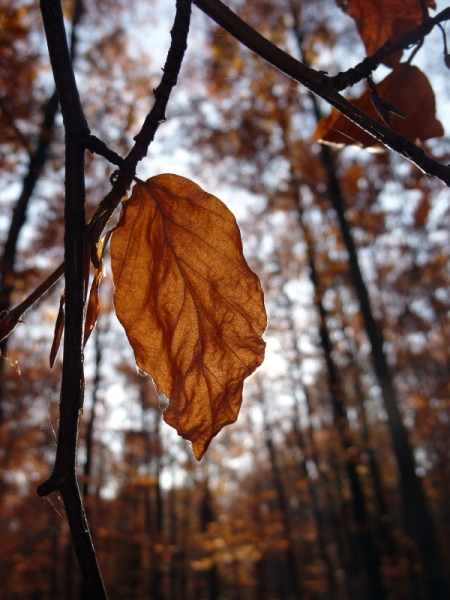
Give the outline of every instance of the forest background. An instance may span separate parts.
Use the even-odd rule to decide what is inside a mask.
[[[109,261],[100,293],[102,309],[85,351],[85,397],[77,463],[83,501],[108,597],[115,598],[397,600],[447,598],[450,556],[449,461],[449,193],[440,176],[433,177],[344,121],[324,119],[331,107],[254,54],[193,6],[187,52],[167,110],[167,118],[136,173],[141,180],[165,171],[189,177],[222,200],[239,220],[247,262],[262,280],[268,317],[266,361],[245,384],[244,402],[237,422],[222,430],[198,464],[189,445],[161,420],[167,402],[135,365],[133,354],[114,312]],[[62,357],[49,366],[64,283],[59,282],[32,308],[2,344],[0,400],[0,563],[1,599],[85,598],[86,594],[60,493],[36,495],[36,488],[52,473],[58,428]],[[19,305],[64,259],[64,133],[37,2],[1,0],[0,58],[1,282],[1,311]],[[63,6],[83,109],[92,132],[119,156],[126,156],[152,104],[152,90],[159,85],[175,12],[175,3],[66,0]],[[313,69],[335,75],[357,65],[389,40],[393,42],[428,20],[426,2],[409,0],[405,14],[394,1],[377,22],[371,0],[350,1],[338,7],[334,1],[247,0],[227,4],[262,35]],[[378,122],[414,141],[443,166],[449,164],[448,117],[448,54],[443,23],[396,54],[389,53],[368,83],[364,79],[344,91]],[[87,215],[90,219],[109,189],[115,165],[88,151],[85,164]],[[449,7],[440,1],[432,16]]]

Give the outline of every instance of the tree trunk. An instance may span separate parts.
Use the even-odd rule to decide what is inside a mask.
[[[336,165],[332,151],[328,146],[320,145],[321,160],[325,170],[325,183],[330,201],[336,213],[348,255],[350,271],[370,344],[375,373],[380,387],[384,405],[388,418],[388,425],[391,437],[391,441],[399,469],[405,531],[416,543],[420,551],[424,565],[429,595],[434,600],[443,600],[450,597],[450,589],[446,579],[435,533],[433,520],[421,482],[415,471],[415,462],[413,450],[410,444],[406,427],[399,409],[396,393],[384,348],[384,341],[381,328],[374,318],[367,289],[360,268],[355,244],[350,227],[345,215],[345,205],[340,186]],[[297,20],[296,10],[291,10],[294,21],[294,31],[298,44],[299,52],[302,56],[302,34]],[[323,117],[316,97],[311,94],[314,112],[317,122]]]
[[[285,540],[289,543],[286,553],[287,564],[289,571],[291,582],[292,596],[298,599],[303,598],[304,591],[302,584],[303,579],[299,563],[295,554],[294,544],[294,540],[291,534],[292,531],[289,514],[289,504],[282,478],[281,470],[278,464],[275,447],[272,438],[270,426],[267,419],[267,410],[264,390],[260,381],[260,398],[262,411],[264,432],[264,440],[269,458],[278,505],[280,510]]]
[[[356,460],[350,457],[350,449],[354,445],[350,435],[350,431],[343,392],[343,385],[336,366],[332,356],[332,346],[328,329],[326,311],[322,302],[323,294],[315,264],[315,254],[311,237],[302,219],[301,207],[299,207],[300,222],[307,248],[310,274],[314,289],[314,303],[319,316],[319,330],[328,379],[328,385],[332,403],[334,416],[334,423],[346,456],[345,465],[352,493],[353,515],[357,525],[357,532],[358,544],[363,553],[367,580],[367,597],[373,600],[383,600],[386,595],[379,570],[380,566],[380,558],[372,539],[364,496],[357,471]]]

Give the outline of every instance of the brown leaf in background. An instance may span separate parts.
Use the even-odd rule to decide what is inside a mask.
[[[171,402],[164,414],[165,421],[177,429],[179,434],[192,441],[196,459],[202,457],[212,439],[224,426],[236,420],[242,400],[243,381],[263,362],[265,343],[261,337],[267,325],[260,280],[249,268],[243,255],[240,233],[233,215],[219,199],[207,193],[189,179],[165,173],[135,185],[130,199],[124,203],[121,222],[111,238],[111,258],[115,289],[114,300],[117,316],[124,327],[135,354],[137,365],[152,376],[157,386]]]
[[[366,48],[367,55],[371,55],[388,40],[395,41],[399,39],[408,32],[421,24],[423,17],[419,0],[349,0],[344,4],[340,3],[344,10],[356,21],[357,29]],[[436,5],[433,0],[427,0],[427,6],[434,9]],[[402,54],[398,53],[395,63],[399,61]]]
[[[430,211],[431,206],[430,204],[430,200],[428,195],[424,195],[418,205],[416,210],[414,214],[414,220],[416,227],[420,227],[420,228],[424,227]]]
[[[443,136],[444,132],[442,125],[435,115],[436,111],[434,92],[426,76],[417,67],[402,62],[382,81],[377,86],[378,94],[403,112],[406,118],[402,118],[394,114],[390,113],[391,129],[413,141],[424,141],[431,138]],[[385,148],[382,144],[333,108],[331,114],[321,120],[318,125],[314,134],[315,140],[332,145],[357,145],[368,148],[375,149]],[[380,116],[371,101],[371,93],[368,89],[359,99],[352,101],[355,105],[368,115],[379,122],[383,122]]]

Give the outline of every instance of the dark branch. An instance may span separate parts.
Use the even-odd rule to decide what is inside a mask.
[[[177,9],[173,27],[171,31],[171,42],[163,72],[163,76],[159,85],[154,91],[155,103],[146,118],[140,132],[134,138],[136,143],[125,160],[124,169],[129,177],[132,170],[134,176],[137,163],[144,158],[160,124],[166,120],[165,112],[171,92],[176,85],[181,65],[187,45],[187,38],[189,30],[192,0],[177,0],[176,5]]]
[[[41,8],[52,70],[62,112],[64,125],[67,133],[74,134],[85,134],[90,132],[83,112],[72,66],[72,61],[66,35],[60,0],[41,0]]]
[[[83,140],[85,144],[87,150],[94,154],[97,154],[107,159],[111,163],[117,166],[121,166],[123,162],[122,157],[112,150],[101,140],[95,136],[91,134],[84,136]]]
[[[83,112],[77,88],[65,30],[60,0],[41,0],[41,9],[54,78],[60,102],[65,129],[65,235],[64,239],[65,257],[65,287],[66,309],[63,369],[60,402],[60,415],[55,465],[50,479],[38,488],[38,493],[43,496],[57,489],[62,495],[74,546],[89,594],[94,598],[106,600],[106,594],[84,512],[76,477],[76,459],[79,423],[82,412],[84,391],[83,350],[82,345],[86,271],[85,251],[86,247],[85,190],[84,168],[85,148],[84,136],[90,133]]]

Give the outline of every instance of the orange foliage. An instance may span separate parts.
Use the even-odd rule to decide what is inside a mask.
[[[111,254],[115,288],[114,301],[117,315],[124,328],[135,353],[137,365],[152,376],[157,386],[171,400],[164,416],[166,422],[176,428],[179,434],[192,441],[196,459],[202,457],[212,439],[224,426],[236,420],[242,400],[243,381],[263,362],[265,342],[260,338],[267,325],[261,286],[257,277],[249,268],[242,253],[241,236],[233,215],[221,201],[182,176],[164,174],[135,185],[132,195],[124,205],[120,225],[112,235]]]

